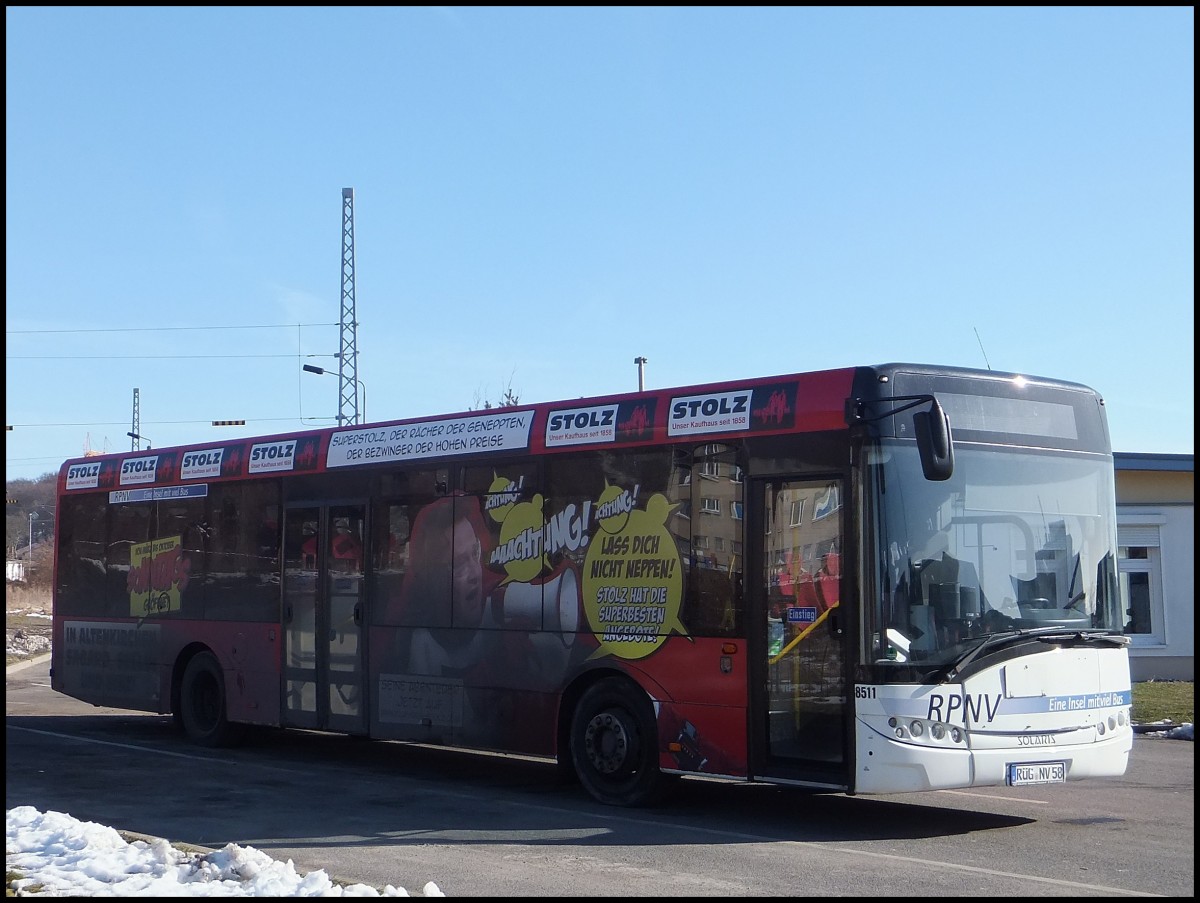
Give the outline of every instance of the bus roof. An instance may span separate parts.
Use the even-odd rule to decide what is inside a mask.
[[[68,459],[59,472],[58,491],[142,489],[294,473],[317,473],[365,466],[498,456],[629,447],[681,441],[735,441],[751,436],[846,429],[846,403],[858,379],[886,382],[889,374],[959,375],[990,380],[1023,379],[1068,387],[1076,384],[991,371],[893,363],[870,367],[844,368],[502,407],[356,425],[330,427]]]
[[[68,459],[59,472],[59,491],[117,489],[209,481],[405,462],[435,463],[440,459],[512,453],[538,453],[642,445],[692,438],[719,441],[753,435],[846,428],[845,402],[852,388],[856,368],[838,369],[485,409],[356,425],[330,427]]]

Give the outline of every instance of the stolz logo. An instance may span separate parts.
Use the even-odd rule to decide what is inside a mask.
[[[98,488],[98,478],[101,467],[99,462],[73,465],[68,468],[66,479],[66,490],[76,489]]]
[[[255,473],[289,470],[294,469],[296,440],[288,440],[279,442],[257,444],[251,447],[248,472]]]
[[[220,448],[196,452],[188,452],[183,455],[180,478],[185,480],[220,476],[224,449]]]
[[[154,482],[157,467],[158,455],[127,459],[122,462],[119,481],[120,485],[131,485]]]
[[[551,447],[594,442],[612,442],[615,436],[617,405],[598,406],[555,411],[551,412],[547,422],[545,445]]]
[[[672,398],[668,431],[668,435],[680,435],[745,430],[750,428],[750,406],[752,391],[742,391]]]

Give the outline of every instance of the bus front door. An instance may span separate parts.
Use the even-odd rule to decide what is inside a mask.
[[[364,544],[365,506],[358,504],[329,506],[290,506],[286,513],[283,630],[284,634],[283,725],[357,733],[366,733],[364,637]]]
[[[754,528],[760,538],[754,624],[766,641],[760,647],[757,702],[758,750],[756,770],[767,776],[820,784],[845,785],[846,776],[846,644],[849,633],[840,604],[842,531],[841,482],[828,480],[756,480],[752,491],[761,520]]]

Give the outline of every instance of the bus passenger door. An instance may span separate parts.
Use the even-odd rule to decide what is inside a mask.
[[[363,553],[365,514],[363,505],[305,506],[288,506],[285,526],[283,714],[283,725],[363,734],[366,730],[363,625],[364,560]]]
[[[748,536],[757,537],[751,630],[758,632],[757,675],[753,700],[756,774],[819,784],[845,785],[847,761],[846,742],[847,699],[845,670],[849,629],[840,604],[842,538],[842,482],[835,480],[775,479],[755,481],[752,487],[754,508],[758,513]]]

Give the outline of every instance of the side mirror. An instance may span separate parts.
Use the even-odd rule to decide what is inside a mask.
[[[953,475],[954,462],[952,434],[948,417],[936,399],[933,398],[929,412],[918,412],[913,415],[915,435],[923,471],[926,479],[932,481],[946,481]]]

